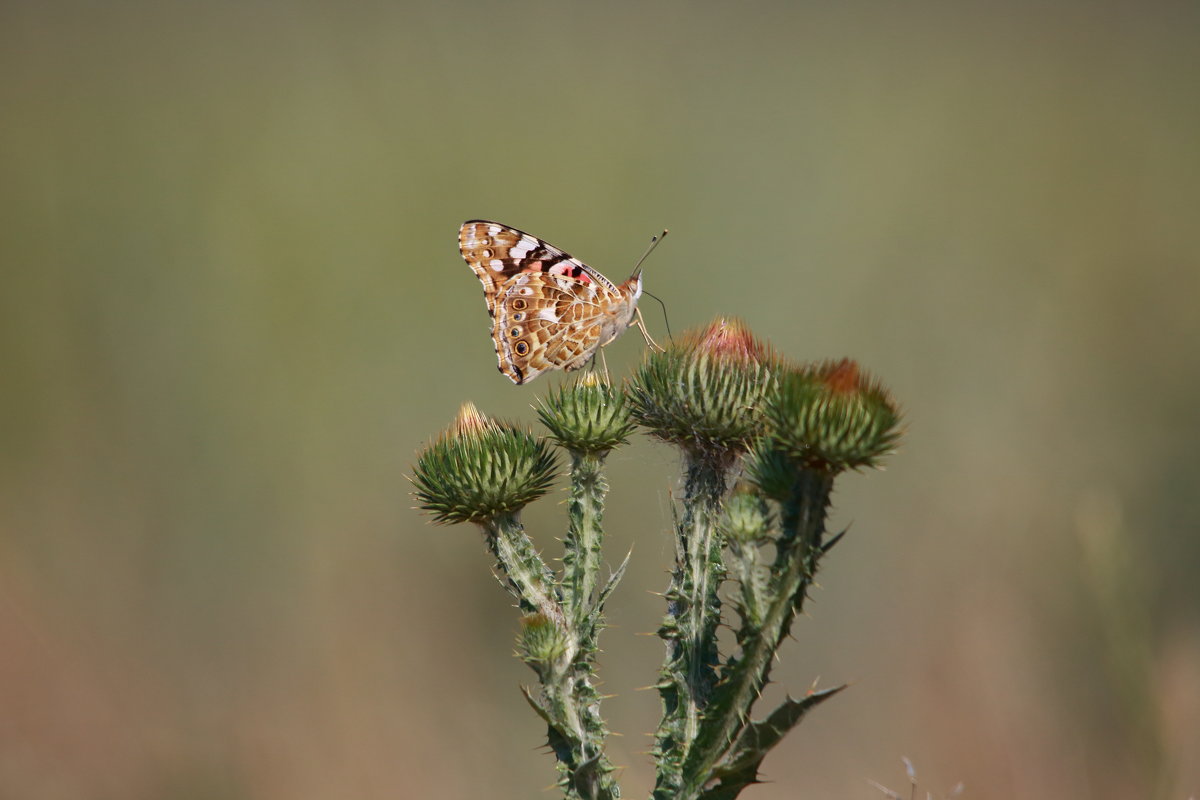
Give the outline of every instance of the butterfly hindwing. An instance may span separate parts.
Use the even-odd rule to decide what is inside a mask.
[[[573,370],[584,366],[601,344],[602,326],[595,322],[619,297],[602,286],[561,275],[542,273],[522,273],[514,277],[501,288],[493,330],[493,338],[501,369],[514,382],[520,384],[549,369]]]

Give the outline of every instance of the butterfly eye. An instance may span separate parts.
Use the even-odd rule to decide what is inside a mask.
[[[509,332],[510,337],[516,337],[520,335],[521,331],[520,327],[512,327]]]
[[[527,302],[523,299],[517,298],[512,301],[512,307],[517,310],[524,310],[527,306]]]
[[[523,340],[516,343],[514,349],[518,355],[524,355],[528,352],[529,348],[527,343]]]
[[[518,322],[522,321],[525,317],[524,313],[519,312],[512,315],[512,319],[514,322]]]
[[[480,251],[480,257],[484,259],[491,259],[495,253],[490,249],[486,248]]]

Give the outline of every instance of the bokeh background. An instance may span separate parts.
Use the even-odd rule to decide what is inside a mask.
[[[746,798],[876,798],[868,778],[907,792],[902,755],[936,796],[963,780],[968,798],[1184,798],[1200,792],[1200,12],[1195,2],[639,2],[251,3],[7,2],[0,7],[0,796],[31,800],[555,797],[541,726],[517,692],[533,676],[511,656],[516,620],[474,529],[433,527],[413,509],[406,476],[418,448],[448,424],[462,400],[532,425],[531,403],[561,375],[516,388],[496,371],[480,289],[455,248],[461,220],[490,217],[536,233],[621,280],[654,231],[673,231],[646,266],[647,288],[666,299],[675,331],[736,314],[794,359],[854,356],[889,384],[907,411],[908,438],[885,470],[840,481],[836,522],[852,526],[775,673],[774,695],[850,680],[853,688],[816,712],[764,763],[767,780]],[[656,629],[670,555],[667,529],[678,464],[672,451],[639,438],[611,458],[610,560],[633,548],[632,566],[612,603],[602,668],[626,796],[645,796],[653,779],[646,752],[658,714]],[[560,492],[526,512],[538,540],[553,554],[564,517]],[[609,348],[609,368],[626,375],[643,350],[635,332]],[[658,306],[644,303],[652,330],[665,333]]]

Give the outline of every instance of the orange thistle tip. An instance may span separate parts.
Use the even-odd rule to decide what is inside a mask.
[[[697,344],[699,348],[719,357],[734,360],[763,362],[769,358],[769,349],[755,337],[747,326],[738,318],[719,317],[699,332]]]
[[[818,378],[831,393],[841,395],[849,395],[863,388],[862,376],[858,363],[846,357],[837,362],[827,361],[818,366],[816,371]]]

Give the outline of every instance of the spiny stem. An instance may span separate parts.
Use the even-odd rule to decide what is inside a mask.
[[[782,503],[781,534],[769,592],[770,600],[760,626],[749,624],[738,634],[743,649],[740,657],[724,677],[719,698],[706,716],[703,738],[689,753],[683,772],[685,783],[676,798],[680,800],[700,796],[705,781],[750,719],[751,708],[767,682],[775,653],[788,632],[796,614],[802,607],[822,553],[822,541],[833,478],[826,472],[803,470],[798,476],[791,495]]]
[[[558,597],[557,584],[554,574],[540,556],[520,523],[513,514],[503,514],[492,518],[481,524],[489,548],[497,560],[496,566],[505,579],[501,581],[511,594],[517,598],[520,608],[528,612],[540,612],[551,620],[564,621],[563,610]]]
[[[719,658],[715,633],[720,620],[719,586],[726,575],[721,556],[722,542],[717,526],[726,485],[727,468],[724,460],[690,452],[686,457],[683,515],[676,528],[676,563],[668,594],[668,617],[659,633],[666,641],[667,652],[659,686],[665,711],[656,737],[660,771],[653,797],[659,800],[674,798],[683,778],[681,771],[689,750],[700,732],[703,712],[716,683],[716,668]]]
[[[568,509],[569,525],[565,541],[564,568],[564,599],[569,614],[576,624],[584,624],[590,612],[601,563],[603,534],[601,525],[605,498],[609,489],[602,471],[604,456],[592,453],[572,452],[570,497]]]
[[[620,794],[613,777],[614,767],[604,754],[605,725],[599,714],[599,696],[591,682],[596,647],[594,634],[585,637],[570,619],[559,598],[559,585],[553,573],[537,553],[523,528],[513,515],[499,515],[482,526],[506,586],[524,611],[541,614],[558,632],[562,648],[555,658],[530,664],[538,675],[541,687],[536,695],[527,691],[525,697],[548,725],[548,741],[558,760],[563,777],[562,786],[565,796],[571,800],[615,800]]]
[[[601,621],[600,598],[595,596],[602,559],[603,528],[601,524],[608,485],[602,471],[605,454],[572,451],[571,486],[568,512],[569,522],[564,555],[566,611],[572,621],[575,640],[575,653],[568,697],[583,734],[577,766],[571,781],[584,798],[619,797],[619,790],[612,776],[614,768],[603,751],[608,730],[599,711],[600,697],[592,682]],[[587,768],[587,776],[580,775],[580,770]]]

